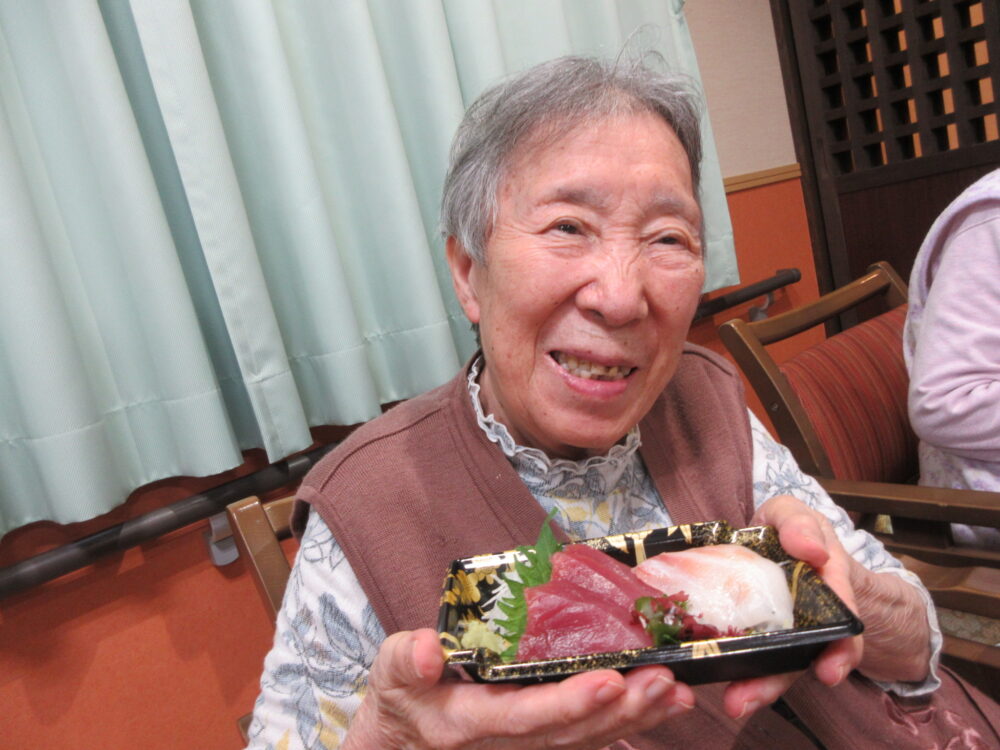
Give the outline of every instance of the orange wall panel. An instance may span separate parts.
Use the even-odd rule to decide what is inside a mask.
[[[208,559],[199,524],[120,554],[57,581],[0,602],[0,701],[4,707],[4,747],[43,750],[61,748],[237,748],[242,746],[234,721],[252,707],[262,662],[273,633],[262,604],[241,562],[218,569]]]
[[[96,563],[44,585],[0,600],[0,705],[4,706],[0,727],[0,747],[51,750],[70,748],[211,748],[235,750],[243,746],[235,722],[252,708],[263,660],[273,634],[272,625],[241,560],[220,569],[211,563],[202,535],[206,525],[200,522],[134,548],[102,557]],[[0,543],[0,563],[8,565],[222,483],[266,464],[259,451],[252,451],[241,468],[205,479],[180,478],[158,482],[136,491],[124,505],[93,521],[64,526],[38,522],[11,532]]]
[[[733,226],[736,252],[742,286],[762,280],[785,268],[798,268],[803,276],[800,281],[776,291],[767,310],[768,315],[784,312],[817,298],[819,293],[800,182],[793,179],[728,194],[728,202]],[[721,324],[734,318],[747,318],[750,307],[762,305],[762,297],[701,321],[692,327],[689,340],[709,348],[731,359],[718,337],[718,329]],[[773,345],[770,349],[777,360],[781,361],[824,339],[822,328],[805,332],[793,340]],[[763,407],[746,382],[748,405],[766,426],[771,426]],[[723,294],[735,288],[731,287],[714,291],[709,297]]]

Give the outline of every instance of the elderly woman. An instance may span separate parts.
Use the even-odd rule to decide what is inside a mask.
[[[482,349],[452,382],[397,407],[358,430],[313,470],[302,485],[297,517],[303,540],[266,664],[251,734],[253,748],[541,748],[792,747],[926,746],[917,736],[935,721],[907,714],[901,695],[926,714],[957,683],[936,661],[940,638],[926,591],[871,536],[859,531],[746,410],[738,377],[724,360],[684,342],[703,285],[702,218],[698,200],[699,128],[697,102],[679,80],[637,67],[570,57],[538,66],[483,94],[467,113],[454,141],[442,206],[447,255],[458,300],[480,334]],[[544,686],[480,685],[449,679],[434,629],[442,577],[452,559],[530,542],[550,509],[566,538],[576,539],[710,519],[774,524],[787,552],[812,564],[866,623],[865,636],[837,642],[824,651],[809,674],[776,676],[695,688],[677,682],[665,666],[587,672]],[[986,746],[995,741],[981,708],[966,703],[948,713],[953,723],[941,738]]]

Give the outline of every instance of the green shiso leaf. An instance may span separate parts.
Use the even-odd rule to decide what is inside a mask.
[[[517,578],[506,578],[511,596],[498,601],[497,606],[506,617],[495,621],[496,625],[502,629],[504,637],[510,645],[500,656],[505,661],[513,661],[516,657],[519,641],[526,627],[527,609],[524,594],[526,588],[547,583],[551,576],[551,556],[563,547],[556,539],[549,525],[557,512],[554,508],[548,515],[543,523],[536,543],[532,546],[520,546],[516,548],[526,559],[515,561],[514,570]]]
[[[674,620],[668,617],[669,610],[665,611],[663,607],[656,599],[647,596],[638,598],[635,602],[635,609],[646,631],[652,638],[654,646],[660,646],[679,643],[678,635],[682,626],[681,620]]]

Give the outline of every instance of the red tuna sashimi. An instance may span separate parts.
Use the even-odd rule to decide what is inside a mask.
[[[574,584],[564,581],[551,581],[545,584],[525,589],[527,616],[525,631],[519,642],[517,658],[522,661],[562,657],[648,647],[652,645],[652,639],[631,615],[631,607],[624,609]]]
[[[632,610],[636,599],[647,596],[657,597],[662,595],[662,591],[640,580],[629,566],[604,553],[584,544],[574,544],[565,547],[551,557],[552,570],[551,581],[566,581],[574,584],[614,603],[628,612]]]

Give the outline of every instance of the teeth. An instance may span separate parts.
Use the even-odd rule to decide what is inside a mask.
[[[606,367],[599,364],[578,359],[574,356],[556,352],[554,356],[559,365],[575,376],[587,379],[593,379],[607,381],[619,380],[625,378],[632,372],[633,368],[618,366]]]

